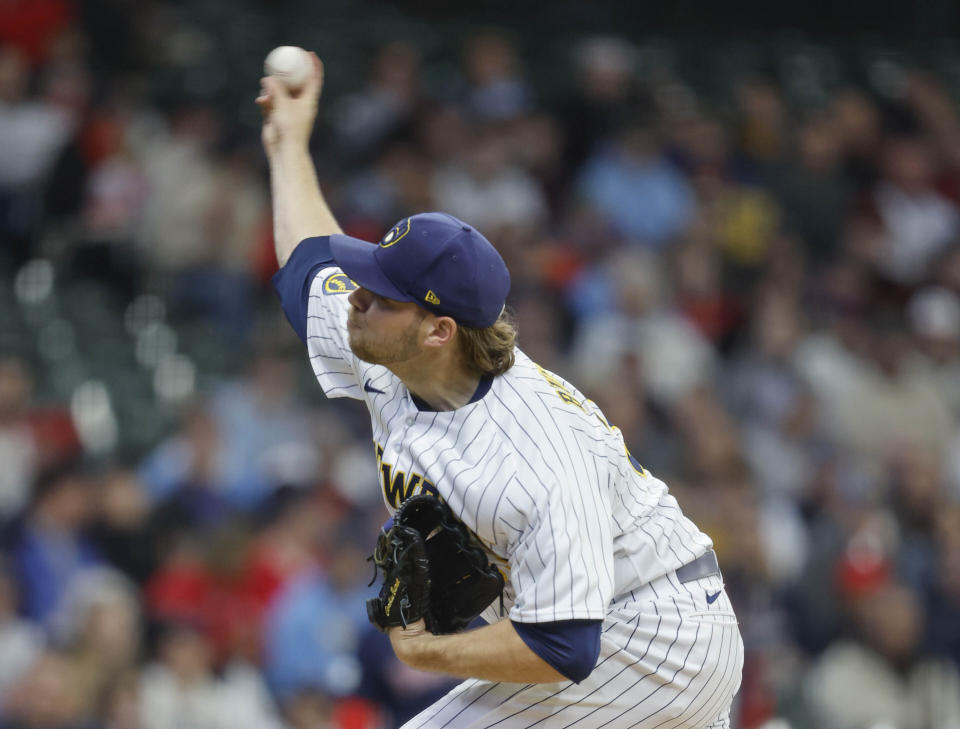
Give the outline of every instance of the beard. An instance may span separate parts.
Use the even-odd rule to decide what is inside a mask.
[[[349,345],[351,350],[359,359],[373,364],[388,365],[406,361],[416,356],[420,350],[417,339],[417,333],[419,326],[419,322],[415,322],[405,329],[392,335],[377,337],[372,336],[368,329],[350,330],[348,337]]]

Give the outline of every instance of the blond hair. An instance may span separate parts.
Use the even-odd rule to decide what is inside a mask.
[[[467,366],[480,375],[502,375],[512,367],[515,359],[514,352],[517,336],[517,329],[514,317],[506,309],[492,326],[481,328],[476,328],[458,325],[458,335],[460,339],[462,355]]]

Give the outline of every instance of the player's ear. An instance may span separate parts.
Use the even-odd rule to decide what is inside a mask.
[[[426,326],[426,330],[423,342],[424,346],[433,347],[441,347],[446,345],[455,339],[457,330],[457,324],[451,317],[443,316],[428,316],[423,320],[423,325]]]

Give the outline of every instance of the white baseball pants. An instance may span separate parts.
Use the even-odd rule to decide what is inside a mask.
[[[600,655],[594,671],[582,683],[563,682],[548,684],[525,684],[467,680],[405,724],[403,729],[522,729],[531,728],[558,729],[728,729],[730,704],[740,684],[743,661],[743,646],[735,615],[720,578],[716,575],[681,584],[672,573],[616,599],[603,623]]]

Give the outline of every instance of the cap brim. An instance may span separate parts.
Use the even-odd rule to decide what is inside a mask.
[[[360,286],[380,296],[399,301],[411,301],[410,296],[401,291],[386,277],[374,256],[378,248],[377,244],[343,235],[334,234],[329,237],[332,254],[336,263],[350,279]]]

